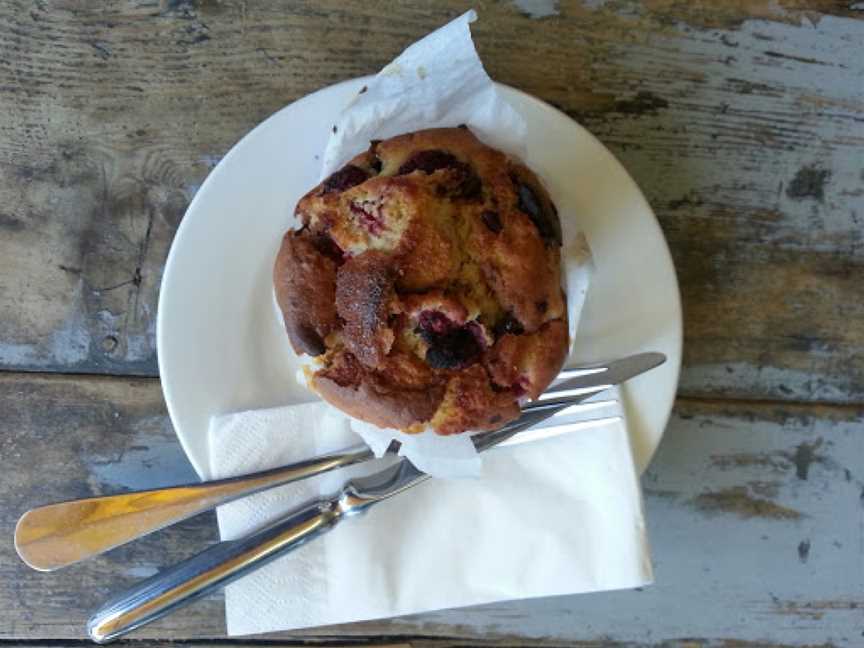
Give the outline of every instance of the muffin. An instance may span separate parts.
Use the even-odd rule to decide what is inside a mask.
[[[379,426],[415,432],[430,428],[443,435],[496,428],[520,415],[520,402],[538,397],[558,373],[566,357],[568,345],[566,305],[560,278],[561,229],[556,209],[537,177],[527,167],[479,141],[465,126],[419,131],[376,142],[309,192],[297,203],[296,216],[301,226],[285,233],[274,267],[275,293],[293,350],[315,358],[306,368],[308,383],[321,397],[350,415]]]

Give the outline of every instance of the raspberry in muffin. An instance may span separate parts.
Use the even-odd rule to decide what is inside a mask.
[[[465,126],[419,131],[376,142],[304,196],[295,209],[300,226],[285,233],[274,267],[275,291],[290,342],[297,353],[316,357],[309,371],[309,385],[326,400],[354,417],[382,426],[413,432],[432,427],[439,435],[496,428],[518,416],[520,399],[538,397],[558,373],[568,352],[566,304],[560,281],[561,231],[556,209],[537,177],[527,167],[480,142]]]

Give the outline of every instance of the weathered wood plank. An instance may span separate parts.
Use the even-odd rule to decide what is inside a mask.
[[[817,24],[797,27],[776,23],[748,22],[734,32],[710,30],[658,46],[649,31],[636,27],[633,42],[609,45],[608,57],[622,63],[614,73],[634,81],[637,92],[625,108],[633,112],[632,119],[617,118],[622,106],[614,91],[603,94],[608,78],[598,78],[593,90],[611,102],[614,118],[607,118],[601,105],[582,114],[591,130],[614,148],[638,180],[661,219],[678,267],[685,309],[685,360],[680,393],[860,403],[864,389],[864,327],[849,325],[857,316],[857,297],[864,282],[864,174],[859,151],[864,139],[864,63],[846,47],[825,47],[825,38],[841,43],[864,42],[864,23],[826,18]],[[642,75],[643,62],[656,59],[656,75]]]
[[[121,548],[106,556],[53,575],[31,571],[18,560],[11,541],[17,516],[37,504],[162,483],[195,480],[195,475],[179,448],[164,409],[157,380],[82,379],[69,378],[21,380],[10,374],[0,374],[0,455],[4,467],[0,481],[0,532],[4,539],[0,551],[0,637],[32,638],[83,637],[85,617],[122,582],[130,582],[150,575],[167,562],[177,560],[217,538],[214,515],[207,515],[141,541],[140,545]],[[178,634],[197,633],[211,626],[213,636],[224,631],[221,600],[204,601],[196,614],[178,616],[169,627]]]
[[[354,648],[358,646],[388,648],[465,648],[465,642],[458,639],[433,639],[412,637],[409,643],[389,644],[381,645],[375,638],[368,640],[353,640],[348,644],[340,644],[338,640],[332,641],[308,641],[287,639],[277,640],[232,640],[228,645],[238,648],[275,648],[283,646],[326,646],[326,648]],[[470,641],[470,646],[480,648],[520,648],[524,647],[551,648],[646,648],[659,646],[653,642],[626,643],[609,640],[564,642],[558,641],[506,639],[508,640],[483,639]],[[663,648],[792,648],[798,644],[784,644],[760,642],[737,642],[731,643],[689,638],[662,643]],[[79,647],[81,642],[54,640],[53,641],[21,643],[2,641],[3,648],[22,648],[36,646],[40,648],[66,648]],[[176,642],[169,640],[135,640],[134,645],[138,648],[159,648],[177,646]],[[183,641],[184,646],[191,648],[223,648],[227,643],[220,641],[199,641]],[[825,644],[816,648],[833,648],[830,644]]]
[[[805,645],[854,645],[861,632],[861,608],[864,604],[864,505],[864,410],[854,407],[827,407],[683,400],[679,402],[664,443],[644,480],[648,521],[656,568],[656,584],[644,590],[506,603],[392,620],[310,630],[270,638],[289,640],[391,637],[427,637],[473,642],[487,639],[506,643],[631,642],[652,645],[695,637],[712,646],[724,641]],[[0,640],[82,638],[85,618],[109,593],[193,552],[216,538],[212,517],[204,516],[98,559],[51,574],[34,573],[17,560],[10,541],[17,516],[29,507],[48,501],[175,482],[193,475],[171,433],[156,380],[0,374],[0,452],[4,469],[0,475],[0,533],[8,540],[0,545]],[[139,632],[137,637],[177,639],[217,637],[224,633],[220,599],[210,598]]]
[[[587,0],[583,3],[480,3],[475,40],[492,76],[553,102],[588,126],[619,156],[643,188],[661,218],[679,268],[685,306],[687,343],[681,393],[839,402],[864,402],[864,327],[853,325],[864,316],[859,287],[864,283],[864,189],[860,153],[864,138],[864,68],[859,55],[864,32],[860,3],[802,0],[729,2],[661,0],[622,2]],[[280,106],[331,82],[374,71],[409,43],[466,8],[460,1],[418,5],[265,2],[115,1],[87,7],[76,2],[31,3],[20,0],[0,9],[0,368],[155,375],[154,327],[157,290],[167,249],[188,202],[207,173],[241,135]]]

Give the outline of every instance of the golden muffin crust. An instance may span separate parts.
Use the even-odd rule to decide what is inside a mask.
[[[558,373],[567,353],[566,306],[560,279],[561,230],[556,209],[537,177],[528,168],[480,142],[466,127],[423,130],[371,143],[370,148],[323,181],[299,200],[295,213],[302,226],[286,233],[274,267],[274,281],[288,336],[296,352],[318,358],[309,384],[325,399],[358,419],[411,432],[432,426],[440,435],[495,428],[519,416],[519,399],[537,397]]]

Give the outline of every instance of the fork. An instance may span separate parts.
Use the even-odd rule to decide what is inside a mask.
[[[46,505],[26,511],[17,522],[15,533],[15,547],[22,560],[29,566],[40,571],[53,571],[107,551],[225,503],[274,487],[294,482],[337,469],[373,460],[376,455],[363,443],[277,468],[242,476],[206,482],[82,499]],[[553,409],[575,395],[598,393],[609,386],[609,371],[646,363],[645,353],[626,358],[606,366],[564,370],[557,378],[551,390],[523,408],[523,412],[538,413]],[[402,444],[394,439],[386,450],[386,455],[397,455]],[[581,405],[586,410],[603,404],[594,402]],[[516,422],[501,429],[510,429]]]

